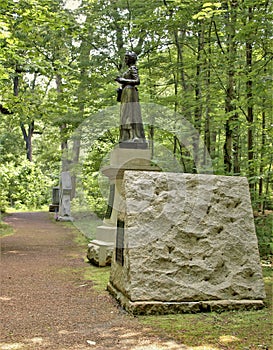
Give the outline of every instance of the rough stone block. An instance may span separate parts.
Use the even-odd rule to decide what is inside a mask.
[[[101,241],[97,240],[93,240],[88,244],[87,257],[90,263],[91,263],[97,266],[102,267],[110,265],[113,251],[113,246],[114,245],[109,242]]]
[[[146,308],[150,314],[148,305],[153,305],[153,312],[160,309],[170,312],[172,303],[178,309],[196,308],[201,311],[210,307],[218,308],[237,308],[244,305],[249,308],[250,304],[261,306],[265,295],[252,210],[247,179],[243,177],[234,177],[207,175],[125,171],[122,189],[124,198],[119,209],[118,221],[124,224],[124,236],[122,245],[115,249],[111,270],[109,289],[125,307],[135,313]],[[117,262],[116,253],[123,255],[123,259]],[[163,303],[163,307],[155,307],[156,303]]]

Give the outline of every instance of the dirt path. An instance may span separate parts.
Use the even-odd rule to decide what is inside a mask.
[[[130,316],[118,308],[115,302],[106,292],[102,294],[94,290],[92,281],[87,281],[83,279],[81,271],[87,267],[84,258],[85,252],[73,241],[74,233],[63,225],[53,221],[49,213],[18,213],[10,215],[6,220],[15,230],[16,234],[1,238],[1,291],[0,300],[1,304],[0,327],[0,350],[7,350],[17,349],[21,350],[30,349],[70,350],[87,349],[101,350],[108,349],[152,350],[175,349],[188,349],[167,339],[160,339],[150,334],[148,329],[138,323],[137,319]]]

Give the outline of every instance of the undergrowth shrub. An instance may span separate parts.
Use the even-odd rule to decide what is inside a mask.
[[[267,215],[261,215],[255,218],[255,223],[257,236],[259,245],[259,249],[260,255],[262,259],[268,259],[272,258],[273,254],[273,244],[272,240],[273,226],[273,213],[271,213]]]
[[[0,166],[0,207],[1,211],[5,211],[9,205],[10,206],[19,209],[37,209],[50,202],[51,190],[53,183],[50,177],[43,172],[38,165],[33,162],[24,161],[19,165],[15,164],[14,162],[6,163]]]

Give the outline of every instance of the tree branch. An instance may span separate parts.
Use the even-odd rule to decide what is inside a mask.
[[[225,54],[225,52],[222,46],[219,35],[218,36],[217,26],[216,28],[216,23],[214,20],[213,23],[214,27],[217,40],[217,42],[220,48],[222,53]]]

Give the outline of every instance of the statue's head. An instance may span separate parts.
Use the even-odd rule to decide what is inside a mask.
[[[137,60],[137,54],[135,52],[131,51],[126,51],[125,55],[125,59],[126,58],[130,60],[130,62],[135,63]]]

